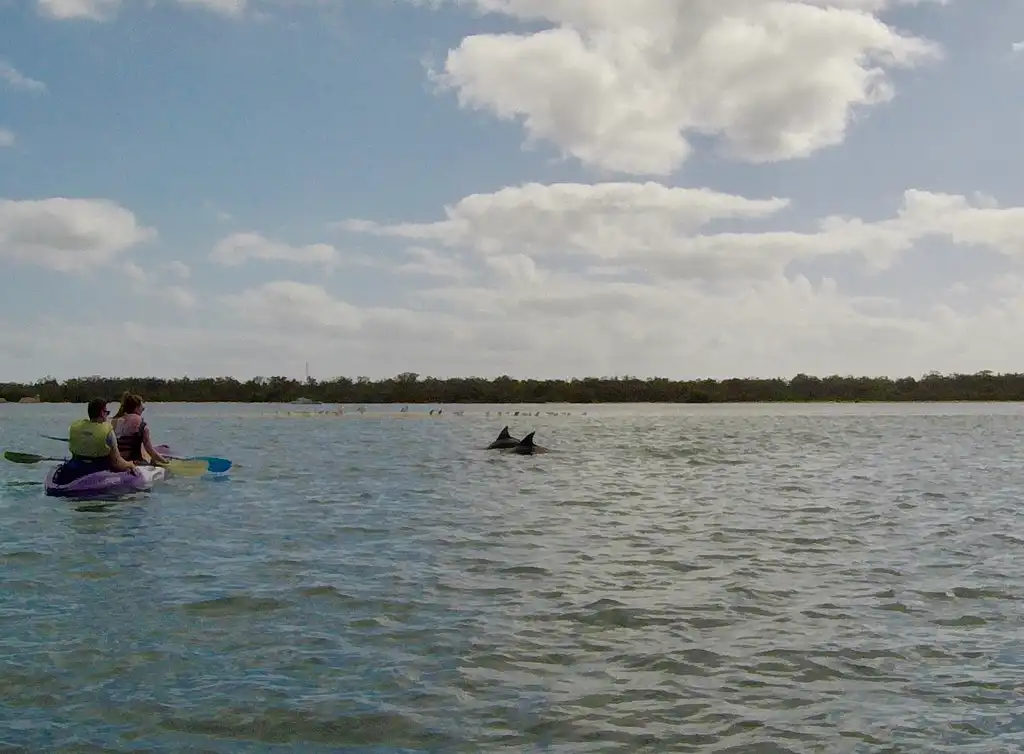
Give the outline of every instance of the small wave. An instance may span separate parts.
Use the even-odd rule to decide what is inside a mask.
[[[286,607],[288,603],[272,598],[264,598],[245,595],[234,595],[192,602],[183,606],[187,612],[209,616],[225,616],[267,612],[279,610]]]

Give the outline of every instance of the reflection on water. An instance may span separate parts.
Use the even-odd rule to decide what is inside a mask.
[[[1024,475],[1016,457],[1020,405],[858,406],[544,407],[570,415],[498,418],[480,406],[432,420],[269,418],[268,406],[150,406],[159,440],[236,461],[228,480],[171,479],[152,493],[89,512],[41,495],[44,467],[0,466],[0,751],[405,752],[557,751],[562,752],[997,752],[1018,750],[1024,738],[1020,633],[1022,562],[1017,508]],[[0,438],[6,448],[36,452],[48,448],[36,435],[66,426],[75,406],[0,407]],[[517,436],[534,429],[549,455],[519,457],[481,450],[506,422]]]

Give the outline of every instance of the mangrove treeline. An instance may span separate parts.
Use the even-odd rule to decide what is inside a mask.
[[[327,381],[258,377],[244,382],[231,378],[178,379],[85,377],[59,381],[49,378],[30,384],[0,383],[0,397],[6,401],[85,402],[97,395],[115,400],[127,389],[141,394],[145,400],[163,402],[289,402],[296,401],[335,404],[410,403],[551,403],[664,402],[687,403],[847,401],[1024,401],[1024,374],[996,374],[986,371],[974,374],[928,374],[919,379],[905,378],[834,376],[820,378],[800,373],[791,379],[736,378],[680,381],[658,378],[613,377],[558,380],[517,379],[506,376],[495,378],[423,378],[412,372],[381,380],[340,377]]]

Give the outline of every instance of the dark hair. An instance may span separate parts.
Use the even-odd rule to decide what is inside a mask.
[[[119,408],[117,412],[113,418],[118,418],[133,412],[143,405],[143,400],[141,396],[126,390],[122,396]]]
[[[95,420],[99,418],[101,414],[106,408],[109,401],[102,398],[95,398],[90,400],[87,407],[88,415],[91,420]]]

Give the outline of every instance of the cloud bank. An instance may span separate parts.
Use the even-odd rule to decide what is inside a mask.
[[[452,46],[437,69],[423,71],[438,99],[485,122],[515,124],[527,149],[552,150],[577,178],[474,189],[425,217],[394,220],[338,214],[294,240],[275,230],[249,227],[212,239],[202,258],[223,285],[207,286],[194,264],[146,261],[146,250],[159,231],[120,203],[96,198],[8,199],[0,202],[0,256],[8,269],[35,267],[72,278],[105,267],[136,278],[145,297],[178,314],[162,328],[159,354],[118,356],[120,372],[296,374],[307,359],[325,376],[343,373],[377,377],[408,370],[440,376],[509,374],[543,377],[628,374],[680,377],[785,376],[797,373],[919,375],[926,371],[1015,370],[1014,346],[1024,318],[1024,207],[1006,206],[966,185],[960,193],[909,185],[880,219],[840,213],[809,217],[798,197],[754,190],[727,192],[687,181],[688,165],[700,151],[767,171],[786,162],[811,162],[843,144],[868,118],[882,118],[900,96],[895,74],[916,68],[941,77],[946,55],[939,43],[891,24],[889,14],[899,3],[882,0],[448,0],[433,5],[506,26],[506,31],[469,34]],[[6,369],[23,378],[42,356],[55,374],[111,371],[81,338],[87,323],[40,316],[0,330]],[[929,254],[983,260],[988,273],[971,280],[931,280],[906,295],[894,281],[930,271]],[[37,0],[38,11],[54,20],[112,21],[121,9],[115,0]],[[232,21],[253,8],[243,0],[179,0]],[[264,269],[262,282],[233,285],[231,274]],[[15,88],[34,88],[10,66],[0,76]],[[150,327],[142,316],[127,319],[142,344]]]

